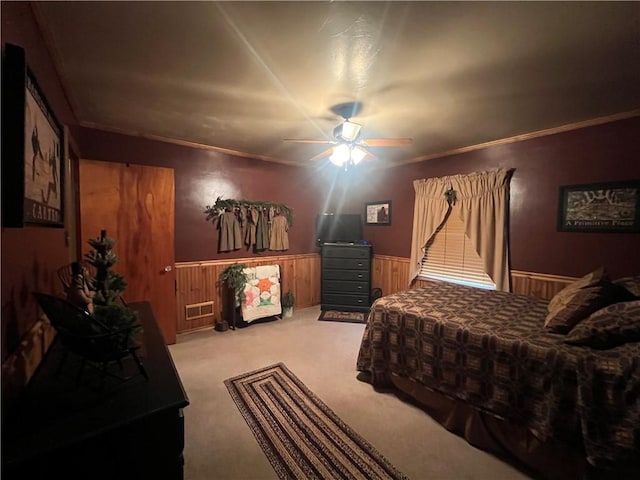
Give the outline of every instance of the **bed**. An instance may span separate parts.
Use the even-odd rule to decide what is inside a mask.
[[[448,428],[465,436],[472,444],[497,453],[510,455],[547,477],[577,476],[589,471],[639,471],[640,447],[640,343],[632,340],[607,349],[567,344],[568,335],[550,332],[545,326],[550,302],[533,297],[433,281],[425,287],[396,293],[376,300],[372,306],[357,358],[357,370],[377,389],[393,388],[409,395]],[[638,301],[623,304],[638,309]]]

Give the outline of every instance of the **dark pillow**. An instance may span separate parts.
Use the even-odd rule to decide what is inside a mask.
[[[615,303],[635,300],[637,297],[620,285],[612,284],[603,266],[572,283],[556,294],[548,304],[549,313],[545,319],[544,325],[550,332],[565,334],[571,330],[576,324],[598,310],[608,305]]]
[[[578,323],[593,313],[612,303],[608,287],[605,285],[600,285],[579,289],[566,295],[554,310],[549,313],[545,319],[544,327],[554,333],[566,334]]]
[[[548,311],[552,313],[564,307],[575,294],[579,290],[596,286],[609,281],[608,275],[604,267],[599,267],[599,268],[589,273],[569,284],[555,295],[553,296],[548,305]]]
[[[631,276],[617,279],[613,281],[613,283],[620,286],[625,288],[627,290],[632,294],[640,298],[640,275],[635,276]]]
[[[605,349],[612,348],[625,343],[640,341],[640,300],[612,304],[597,311],[582,321],[570,331],[564,341],[569,344],[588,346],[599,349]]]

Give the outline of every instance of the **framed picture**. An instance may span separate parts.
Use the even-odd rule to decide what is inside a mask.
[[[366,203],[365,214],[365,225],[381,225],[386,226],[391,225],[391,200],[386,200],[388,201],[372,202]]]
[[[640,180],[565,186],[560,187],[560,196],[558,222],[558,230],[568,232],[640,232]]]
[[[2,71],[2,96],[3,100],[2,117],[2,209],[3,227],[21,227],[27,224],[32,224],[55,227],[64,227],[64,176],[63,167],[64,129],[56,119],[33,75],[26,65],[24,49],[8,43],[5,47]]]

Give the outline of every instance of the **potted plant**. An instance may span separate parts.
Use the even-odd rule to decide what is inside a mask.
[[[93,300],[93,304],[106,306],[114,303],[119,300],[122,293],[127,286],[123,276],[111,270],[111,267],[118,262],[118,256],[112,250],[116,243],[116,241],[107,236],[106,230],[101,230],[101,235],[97,238],[90,238],[87,243],[94,249],[85,254],[86,261],[95,267],[96,271],[95,277],[90,280],[95,293]]]
[[[219,280],[224,288],[222,293],[223,303],[223,319],[216,323],[214,328],[218,331],[226,331],[229,327],[230,322],[235,325],[235,312],[245,299],[244,288],[248,280],[248,278],[244,271],[247,266],[246,264],[237,262],[225,268],[219,275]]]
[[[223,270],[219,275],[219,279],[228,289],[234,293],[235,305],[237,307],[241,305],[245,298],[244,291],[245,283],[246,285],[248,279],[244,271],[247,267],[247,265],[243,263],[239,263],[235,263],[230,265]]]
[[[287,291],[282,297],[281,302],[283,309],[283,315],[286,317],[291,317],[293,314],[293,308],[295,301],[294,295],[291,291]]]
[[[89,239],[87,243],[94,249],[85,254],[86,261],[96,269],[95,276],[88,279],[94,291],[92,297],[93,306],[91,310],[96,318],[105,324],[114,329],[123,331],[127,337],[127,345],[132,347],[138,334],[142,332],[137,313],[127,307],[121,296],[127,286],[123,276],[111,270],[112,266],[118,262],[118,256],[112,251],[117,241],[107,236],[106,230],[101,230],[100,237]]]
[[[116,330],[121,331],[126,337],[126,348],[134,347],[138,334],[142,332],[142,327],[139,322],[138,316],[136,312],[120,304],[113,303],[106,305],[95,305],[94,316],[100,321]]]

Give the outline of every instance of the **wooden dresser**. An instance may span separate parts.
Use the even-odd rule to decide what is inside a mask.
[[[62,349],[60,343],[55,341],[25,390],[19,403],[3,417],[2,432],[2,479],[50,479],[54,478],[75,479],[183,479],[184,420],[183,411],[189,402],[148,301],[128,305],[137,311],[144,330],[140,337],[141,347],[138,352],[150,378],[147,382],[140,374],[124,382],[108,378],[102,391],[91,381],[94,369],[86,367],[80,382],[76,384],[77,365],[68,359],[56,376]],[[124,362],[124,373],[136,373],[135,365],[129,365]]]
[[[327,310],[368,312],[371,305],[371,266],[372,250],[371,245],[343,243],[326,243],[321,246],[321,274],[322,278],[321,293],[321,310]]]

